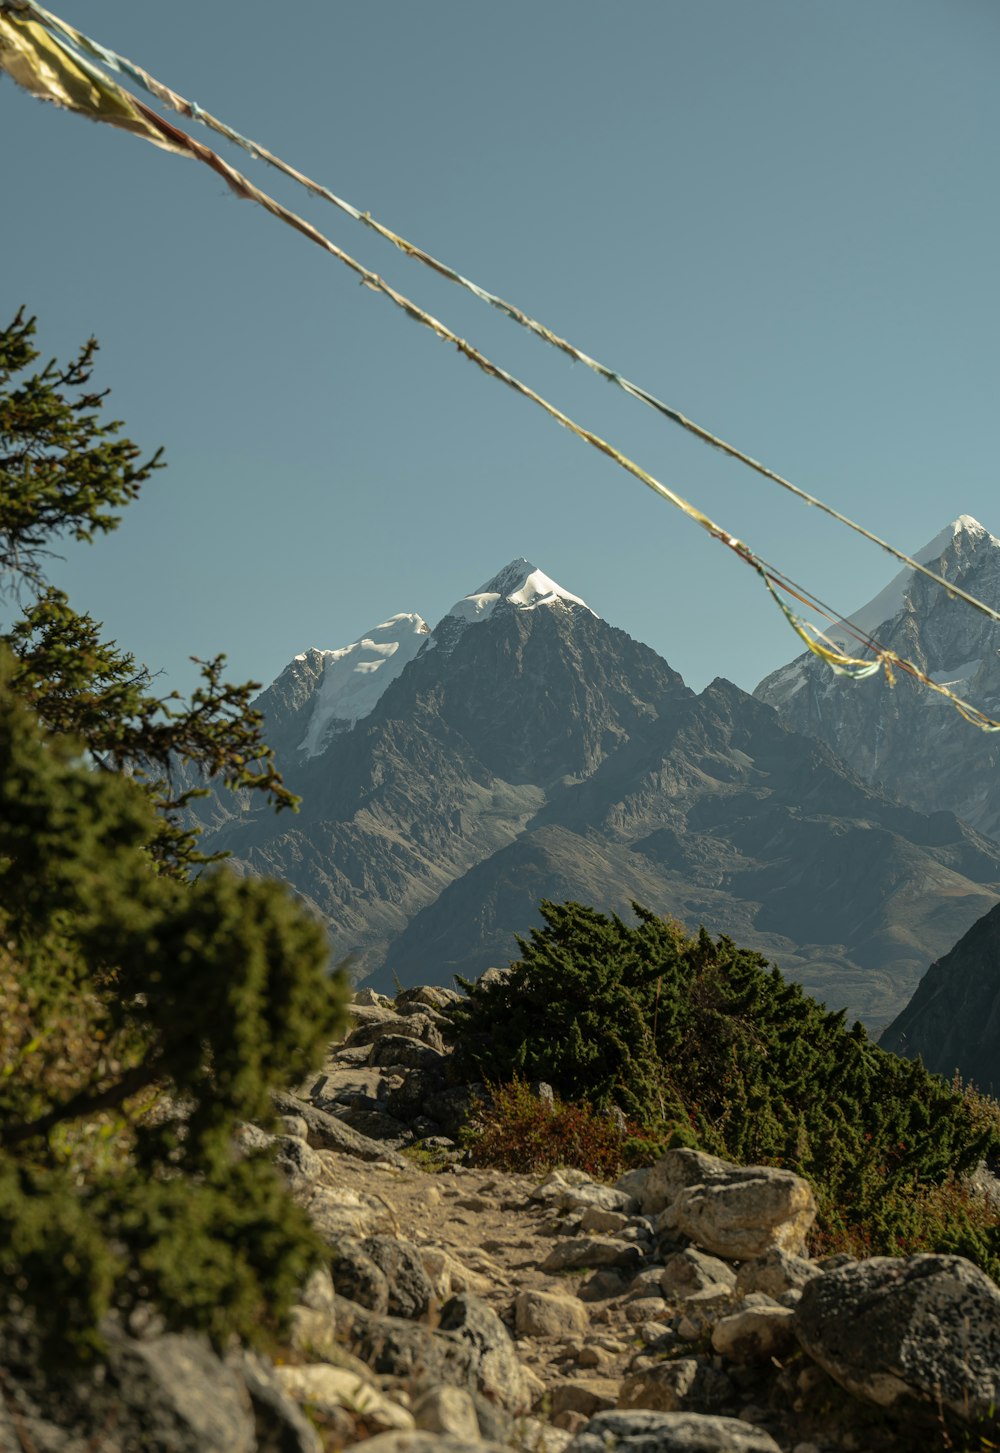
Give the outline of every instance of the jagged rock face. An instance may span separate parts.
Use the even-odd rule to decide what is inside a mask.
[[[789,725],[829,744],[863,779],[926,811],[949,809],[987,835],[1000,836],[1000,748],[996,738],[967,725],[947,701],[900,673],[892,690],[881,675],[856,683],[836,676],[816,657],[807,653],[762,680],[753,695],[775,707]],[[1000,717],[1000,626],[921,575],[908,569],[853,618],[883,646],[896,652],[994,718]],[[914,557],[994,609],[1000,608],[1000,541],[969,516],[963,516]],[[854,656],[865,653],[844,631],[833,628],[827,634]]]
[[[304,800],[297,819],[253,807],[214,825],[205,846],[232,851],[237,870],[284,877],[326,918],[337,958],[352,953],[356,975],[372,974],[379,986],[475,974],[517,955],[515,936],[537,924],[539,899],[574,899],[626,914],[633,900],[761,950],[825,1001],[879,1028],[899,1011],[932,955],[942,953],[999,899],[1000,850],[943,811],[929,817],[875,793],[826,747],[785,727],[774,712],[727,682],[716,681],[697,698],[659,655],[613,627],[526,562],[515,562],[480,591],[458,603],[354,724],[322,734],[313,715],[319,702],[336,721],[340,696],[325,687],[326,660],[373,665],[357,652],[305,653],[261,697],[288,783]]]
[[[990,1095],[1000,1094],[1000,908],[996,908],[979,920],[951,951],[929,968],[908,1005],[886,1030],[879,1043],[889,1051],[913,1058],[919,1055],[930,1070],[950,1078],[956,1070]]]

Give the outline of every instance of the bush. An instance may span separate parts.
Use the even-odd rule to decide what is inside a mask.
[[[1000,1239],[994,1217],[981,1212],[957,1190],[961,1177],[1000,1145],[998,1107],[876,1047],[859,1024],[847,1029],[843,1013],[830,1013],[754,952],[739,949],[727,937],[687,936],[677,924],[635,904],[636,927],[576,903],[542,903],[544,926],[519,942],[522,955],[509,974],[483,985],[459,981],[467,997],[451,1009],[458,1065],[468,1077],[503,1084],[515,1079],[545,1079],[565,1100],[603,1112],[615,1105],[653,1140],[682,1139],[736,1161],[787,1166],[813,1181],[821,1208],[820,1241],[867,1246],[871,1252],[964,1247],[986,1270],[1000,1271]]]
[[[666,1148],[667,1141],[650,1141],[636,1122],[597,1111],[589,1103],[569,1104],[557,1098],[550,1102],[535,1094],[524,1080],[513,1080],[508,1084],[491,1088],[489,1106],[480,1111],[465,1133],[472,1163],[516,1173],[540,1173],[562,1165],[577,1168],[600,1180],[613,1180],[628,1168],[646,1163]]]

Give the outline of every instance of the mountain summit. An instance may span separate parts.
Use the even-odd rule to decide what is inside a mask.
[[[949,809],[990,836],[1000,836],[1000,782],[997,778],[997,739],[966,724],[948,702],[902,673],[891,690],[881,675],[858,683],[837,676],[809,652],[760,681],[753,695],[775,707],[789,726],[823,740],[865,779],[925,811]],[[884,646],[915,662],[928,676],[992,716],[1000,715],[1000,627],[960,599],[951,598],[943,588],[908,567],[850,619]],[[1000,609],[1000,541],[970,515],[960,515],[914,557],[994,609]],[[857,642],[841,629],[831,628],[825,634],[852,654],[862,654]]]
[[[576,900],[628,916],[633,901],[765,952],[816,995],[879,1028],[899,1011],[932,956],[942,954],[999,899],[1000,849],[943,812],[931,819],[871,791],[829,748],[784,726],[773,710],[721,679],[696,696],[660,656],[610,624],[527,560],[516,560],[456,604],[429,634],[419,616],[394,616],[347,649],[303,652],[257,700],[287,783],[304,801],[295,820],[254,810],[212,822],[205,848],[230,850],[238,870],[284,877],[324,916],[338,957],[352,953],[357,973],[406,984],[478,973],[517,955],[516,938],[540,922],[539,900]]]
[[[583,600],[564,589],[529,561],[521,557],[511,562],[475,592],[457,602],[447,614],[446,619],[455,618],[465,621],[481,621],[489,618],[499,606],[522,610],[532,610],[544,605],[575,606],[590,609]]]

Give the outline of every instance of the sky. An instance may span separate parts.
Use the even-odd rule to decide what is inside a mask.
[[[913,552],[963,512],[1000,534],[994,425],[1000,376],[1000,189],[998,181],[1000,6],[985,0],[504,0],[301,1],[291,8],[247,0],[53,0],[51,9],[383,222],[901,548]],[[341,264],[227,189],[209,169],[35,100],[0,76],[0,314],[35,313],[42,354],[65,358],[92,334],[101,344],[95,378],[132,439],[168,459],[114,535],[52,561],[50,577],[170,687],[191,689],[190,657],[228,653],[231,678],[269,682],[297,652],[342,646],[394,613],[417,610],[430,622],[522,554],[612,623],[655,648],[698,690],[719,674],[748,689],[800,648],[755,574],[675,510],[368,290]],[[702,508],[760,555],[846,613],[876,594],[899,566],[881,551],[655,415],[261,164],[195,125],[192,132],[487,354]]]

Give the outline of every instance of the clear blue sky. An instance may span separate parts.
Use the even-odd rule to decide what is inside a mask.
[[[611,365],[902,546],[915,550],[962,511],[1000,533],[995,426],[1000,365],[999,7],[994,0],[505,0],[365,0],[365,4],[52,0],[55,11]],[[798,647],[752,572],[672,510],[364,288],[340,265],[226,189],[207,169],[33,100],[4,78],[0,83],[0,309],[37,312],[44,353],[64,355],[92,332],[101,340],[98,377],[133,438],[169,459],[115,536],[54,566],[53,578],[171,684],[190,685],[187,656],[229,652],[233,676],[267,681],[306,646],[342,646],[391,613],[415,609],[432,621],[511,558],[524,554],[606,618],[657,649],[697,688],[719,673],[748,688]],[[701,505],[764,556],[846,611],[862,603],[895,572],[889,557],[676,430],[271,172],[247,161],[248,172],[488,353]]]

